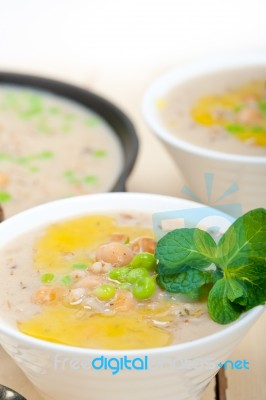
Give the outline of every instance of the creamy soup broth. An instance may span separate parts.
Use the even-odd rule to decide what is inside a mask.
[[[2,85],[0,89],[0,202],[4,209],[6,217],[33,206],[47,201],[70,196],[88,193],[103,192],[111,189],[120,175],[123,163],[123,157],[121,145],[116,135],[112,129],[99,115],[76,103],[48,93],[34,90]]]
[[[210,319],[205,302],[196,302],[180,301],[176,295],[167,293],[157,286],[151,290],[150,297],[144,299],[135,297],[134,286],[137,282],[131,277],[121,278],[124,266],[140,253],[148,254],[152,258],[155,246],[150,215],[129,212],[103,215],[90,215],[62,222],[30,232],[18,238],[0,251],[0,313],[2,318],[26,334],[49,341],[80,347],[110,349],[133,349],[166,346],[172,344],[190,341],[216,332],[224,328]],[[105,254],[108,246],[123,247],[122,256],[115,259]],[[155,270],[148,270],[146,279],[155,283]],[[120,272],[120,278],[113,274]]]
[[[225,71],[204,75],[180,84],[163,97],[158,99],[157,106],[163,122],[168,130],[180,139],[201,147],[223,152],[256,156],[266,156],[266,67],[261,67],[230,69]]]

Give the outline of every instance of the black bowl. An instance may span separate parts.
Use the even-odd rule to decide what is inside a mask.
[[[0,384],[0,400],[26,400],[25,398],[14,390],[9,388],[5,386]]]
[[[0,84],[12,84],[23,87],[30,87],[36,89],[41,89],[66,98],[76,102],[88,108],[101,116],[113,129],[120,141],[124,154],[124,166],[116,182],[110,191],[126,191],[126,181],[135,163],[138,151],[138,140],[134,126],[128,117],[116,106],[107,100],[89,91],[77,86],[63,82],[38,76],[5,72],[0,72]]]

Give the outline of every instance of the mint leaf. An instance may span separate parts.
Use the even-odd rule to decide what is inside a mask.
[[[227,266],[240,266],[246,264],[248,264],[253,261],[259,261],[266,264],[266,209],[255,209],[238,218],[229,228],[219,241],[217,248],[217,263],[221,268],[225,268]]]
[[[226,286],[227,296],[230,301],[242,305],[246,305],[247,303],[248,292],[245,284],[237,279],[229,278],[230,279],[226,279]]]
[[[247,311],[255,307],[255,306],[262,305],[265,303],[266,299],[266,286],[265,281],[263,282],[256,281],[256,282],[252,284],[250,283],[245,283],[247,288],[248,294],[247,302],[245,306],[245,311]]]
[[[212,288],[209,294],[208,299],[207,306],[208,304],[208,310],[211,317],[215,322],[222,324],[226,324],[231,322],[235,320],[239,317],[243,310],[242,306],[236,303],[230,301],[228,297],[228,293],[231,294],[233,293],[233,288],[228,287],[228,283],[226,279],[222,278],[222,279],[218,280]],[[240,288],[238,286],[237,290]]]
[[[224,272],[227,278],[231,277],[232,278],[237,278],[250,283],[252,284],[258,281],[262,284],[266,285],[266,265],[262,262],[254,260],[254,261],[251,260],[250,262],[236,266],[229,266],[224,268]]]
[[[222,278],[223,278],[224,274],[222,270],[217,268],[214,272],[213,270],[213,281],[214,283],[218,280]]]
[[[187,267],[187,271],[170,275],[158,275],[157,280],[158,285],[169,292],[176,293],[188,293],[193,291],[208,283],[211,283],[213,278],[212,277],[213,271],[201,271],[193,268]]]
[[[208,295],[210,290],[210,284],[206,284],[189,292],[184,295],[188,296],[192,301],[200,301],[207,300]]]
[[[157,244],[155,255],[159,262],[157,268],[159,274],[172,274],[178,272],[183,272],[185,266],[190,266],[196,269],[203,269],[211,265],[216,256],[216,244],[213,238],[206,232],[197,228],[184,228],[180,229],[176,229],[168,233],[159,240]]]
[[[249,309],[264,303],[266,299],[266,265],[261,262],[252,261],[248,264],[235,267],[227,267],[225,270],[226,277],[230,279],[229,277],[236,279],[246,288],[248,294],[247,297],[247,301],[242,304],[246,305],[246,309]]]

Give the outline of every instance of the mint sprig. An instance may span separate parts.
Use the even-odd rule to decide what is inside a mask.
[[[164,289],[173,293],[183,293],[191,296],[195,299],[201,292],[203,288],[212,285],[207,300],[209,314],[214,321],[223,324],[231,322],[238,318],[241,313],[266,302],[266,209],[259,208],[251,211],[238,218],[223,235],[217,245],[208,232],[195,228],[176,229],[168,233],[158,241],[155,254],[158,261],[157,268],[157,283]]]

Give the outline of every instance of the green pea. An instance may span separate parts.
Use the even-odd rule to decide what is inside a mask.
[[[114,269],[110,271],[108,275],[110,279],[116,280],[120,282],[127,282],[127,276],[131,269],[130,268],[126,266],[127,267],[122,267],[114,268]]]
[[[135,268],[131,270],[130,270],[127,276],[126,277],[126,281],[133,284],[134,283],[145,278],[149,276],[147,269],[143,268]]]
[[[152,254],[148,253],[138,253],[133,259],[130,264],[132,268],[137,268],[142,267],[148,270],[154,270],[156,266],[156,260],[154,256]]]
[[[42,275],[41,278],[41,282],[44,283],[48,283],[52,282],[55,277],[56,276],[52,273],[46,273]]]
[[[96,288],[93,292],[97,297],[100,300],[105,301],[109,300],[114,297],[115,293],[115,287],[110,285],[105,285],[107,284],[103,285],[102,285]]]
[[[124,283],[119,284],[119,289],[126,290],[131,290],[131,284],[127,282],[122,282]]]
[[[144,300],[150,298],[155,292],[157,287],[156,284],[154,277],[147,277],[143,279],[143,280],[135,282],[132,289],[132,292],[135,298],[139,300]]]

